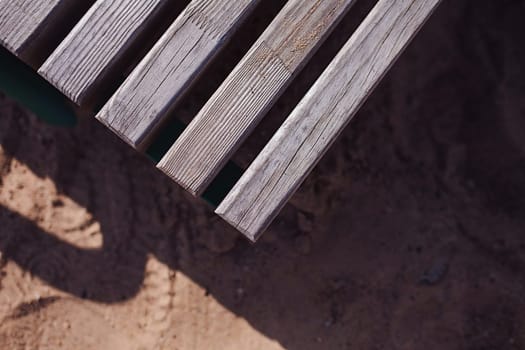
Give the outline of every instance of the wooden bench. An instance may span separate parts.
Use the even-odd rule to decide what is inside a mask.
[[[438,5],[441,0],[379,0],[344,46],[256,158],[217,207],[215,212],[255,242],[355,114],[371,92]],[[250,134],[355,2],[351,0],[288,0],[277,16],[158,162],[157,167],[194,195],[202,195]],[[135,149],[143,152],[164,126],[166,119],[214,58],[257,6],[260,0],[193,0],[168,27],[97,112],[95,117]],[[37,67],[37,72],[78,106],[87,105],[125,56],[133,55],[132,45],[170,11],[173,2],[166,0],[96,0],[72,29],[68,27],[65,37]],[[54,27],[72,10],[72,0],[0,0],[0,43],[23,61],[35,66],[48,39],[41,35],[45,28]]]

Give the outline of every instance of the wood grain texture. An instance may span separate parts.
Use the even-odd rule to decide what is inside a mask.
[[[368,96],[441,0],[380,0],[354,34],[263,150],[217,209],[216,212],[251,239],[255,241],[264,230],[351,119]]]
[[[355,0],[290,0],[238,65],[185,130],[158,165],[158,167],[194,195],[201,195],[224,165],[252,131],[327,36],[352,5]]]
[[[64,10],[74,5],[76,1],[72,0],[0,0],[0,43],[17,56],[23,56],[24,51],[38,36],[43,27],[49,22],[57,19]]]
[[[138,35],[157,16],[155,16],[169,0],[116,0],[112,1],[98,0],[60,45],[41,67],[38,72],[77,104],[81,104],[86,95],[112,66],[125,52]]]
[[[144,148],[148,138],[163,120],[169,111],[183,95],[211,60],[226,43],[237,27],[260,0],[193,0],[152,49],[98,114],[97,118],[132,146],[139,149]]]

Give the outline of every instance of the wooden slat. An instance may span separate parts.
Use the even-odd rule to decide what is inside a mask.
[[[98,0],[38,71],[42,75],[72,100],[78,104],[82,103],[85,96],[118,60],[137,37],[157,16],[159,11],[167,9],[163,7],[170,0]]]
[[[168,112],[187,90],[191,84],[215,55],[226,43],[240,23],[260,0],[194,0],[174,23],[100,112],[96,117],[135,148],[143,148],[152,132],[156,129]]]
[[[353,4],[355,0],[290,0],[244,58],[198,114],[157,166],[194,195],[200,195],[282,93],[334,27]]]
[[[216,212],[254,241],[259,236],[290,197],[354,115],[370,93],[438,4],[440,0],[380,0],[369,15],[267,145],[218,208]]]
[[[25,52],[37,39],[44,27],[48,25],[50,21],[57,21],[60,16],[73,6],[78,5],[77,1],[73,0],[0,0],[0,43],[14,54],[23,58]]]

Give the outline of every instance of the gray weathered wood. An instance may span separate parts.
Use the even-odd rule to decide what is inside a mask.
[[[194,0],[189,5],[108,102],[96,117],[135,148],[143,148],[150,134],[156,129],[168,112],[186,91],[214,56],[226,43],[240,23],[260,0]]]
[[[334,27],[353,4],[355,0],[290,0],[230,75],[185,130],[158,165],[158,167],[194,195],[200,195],[267,112]]]
[[[0,0],[0,43],[14,54],[23,58],[25,50],[31,46],[38,37],[43,28],[51,21],[57,21],[61,14],[76,4],[76,0]]]
[[[354,115],[370,93],[441,0],[380,0],[369,15],[267,145],[218,208],[216,212],[254,241],[263,231],[312,169]]]
[[[124,53],[144,28],[153,21],[169,0],[98,0],[91,8],[60,45],[41,67],[38,72],[77,104],[81,104],[85,96]]]

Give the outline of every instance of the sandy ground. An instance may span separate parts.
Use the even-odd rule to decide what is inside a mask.
[[[94,120],[86,120],[71,131],[45,125],[6,98],[0,98],[0,349],[389,349],[460,350],[525,349],[525,21],[525,3],[520,0],[446,0],[436,14],[259,243],[253,246],[217,218],[203,201],[191,198],[157,170],[146,158],[136,153]],[[344,29],[352,26],[348,19],[270,114],[269,125],[287,113],[338,44],[344,41]],[[260,146],[252,140],[235,158],[246,164]]]

